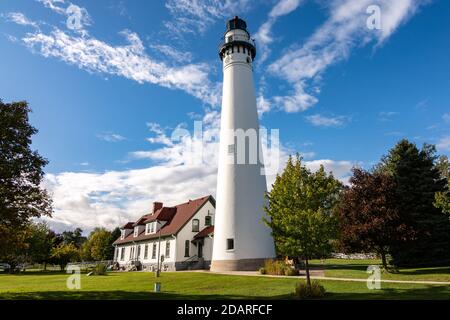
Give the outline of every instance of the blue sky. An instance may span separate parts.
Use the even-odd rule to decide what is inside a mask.
[[[192,132],[195,120],[203,121],[204,133],[213,135],[217,131],[220,112],[222,70],[217,51],[228,18],[238,15],[245,19],[258,46],[254,74],[261,124],[268,129],[280,129],[281,159],[294,152],[301,152],[312,170],[323,164],[345,182],[353,164],[369,168],[401,138],[407,138],[421,146],[424,142],[436,144],[440,154],[450,154],[450,38],[449,1],[408,0],[316,1],[311,0],[217,1],[158,1],[0,0],[0,96],[4,101],[27,100],[34,111],[30,119],[39,132],[34,139],[34,147],[50,160],[44,185],[54,196],[55,212],[51,224],[59,230],[80,226],[86,230],[99,225],[112,227],[129,219],[134,219],[151,208],[151,201],[160,200],[172,204],[208,194],[215,194],[216,169],[215,160],[217,141],[206,142],[204,154],[210,160],[208,165],[186,163],[183,157],[189,138],[176,143],[168,139],[175,128],[184,128]],[[381,29],[368,30],[366,22],[370,14],[366,10],[371,4],[380,7]],[[73,12],[80,16],[80,24],[73,28]]]

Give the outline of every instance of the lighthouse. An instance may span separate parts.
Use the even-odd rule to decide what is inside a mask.
[[[266,178],[264,174],[258,117],[253,79],[253,62],[256,55],[255,45],[247,29],[246,22],[237,16],[227,22],[227,29],[224,36],[224,41],[219,48],[219,55],[223,65],[223,92],[221,118],[219,161],[217,183],[215,228],[211,271],[254,270],[263,265],[264,260],[275,257],[274,244],[270,229],[263,223],[266,185]]]

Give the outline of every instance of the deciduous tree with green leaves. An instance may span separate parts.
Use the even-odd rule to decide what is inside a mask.
[[[38,131],[30,125],[28,116],[31,110],[26,102],[3,103],[0,99],[0,260],[9,263],[13,268],[18,262],[19,251],[27,249],[26,240],[29,225],[31,219],[43,216],[51,216],[52,211],[51,200],[46,191],[40,186],[44,175],[43,168],[48,162],[38,152],[31,149],[32,137]]]
[[[265,209],[267,216],[264,220],[271,229],[275,242],[277,254],[300,258],[305,261],[307,280],[307,285],[311,287],[309,260],[313,258],[326,256],[332,249],[332,242],[337,236],[337,221],[333,211],[338,201],[340,193],[343,187],[342,183],[335,179],[331,173],[327,174],[322,165],[316,172],[312,172],[302,164],[302,159],[297,155],[295,159],[289,157],[286,167],[281,175],[277,176],[271,191],[266,194],[268,203]]]
[[[39,223],[34,223],[29,226],[30,234],[26,241],[28,247],[26,251],[28,259],[32,262],[37,263],[44,263],[44,270],[46,270],[47,263],[50,263],[53,248],[56,243],[56,235],[54,231],[50,229],[47,223],[43,222],[37,222]]]
[[[439,169],[442,179],[446,179],[446,185],[444,190],[436,192],[434,205],[448,215],[450,220],[450,166],[449,161],[447,156],[440,156],[435,166]]]
[[[82,249],[83,260],[88,260],[92,259],[98,261],[106,260],[111,259],[110,253],[111,255],[112,241],[112,233],[104,228],[96,228],[91,232],[87,241],[83,244]]]
[[[61,270],[64,270],[65,266],[70,262],[74,262],[79,260],[80,256],[80,252],[78,248],[72,243],[68,244],[62,243],[56,247],[52,249],[52,255],[53,261],[60,266]]]

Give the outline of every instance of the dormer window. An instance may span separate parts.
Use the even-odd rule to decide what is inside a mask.
[[[121,239],[122,241],[125,237],[125,230],[121,230]]]
[[[146,234],[152,234],[156,232],[156,222],[151,222],[146,224]]]
[[[197,219],[193,219],[192,222],[192,232],[199,232],[199,220]]]
[[[156,222],[152,222],[151,225],[150,229],[150,233],[155,233],[156,232],[155,228],[156,224]]]
[[[138,235],[139,227],[137,226],[135,227],[134,228],[134,237],[137,237]]]

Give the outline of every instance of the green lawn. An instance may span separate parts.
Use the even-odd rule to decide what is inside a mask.
[[[81,291],[71,291],[66,288],[67,275],[63,273],[46,273],[28,272],[20,275],[14,275],[0,274],[0,299],[268,299],[293,299],[291,294],[298,279],[275,278],[243,276],[232,276],[191,272],[165,273],[159,278],[162,285],[162,293],[153,293],[154,275],[146,272],[110,273],[106,276],[96,276],[88,277],[82,274]],[[320,281],[327,289],[326,299],[450,299],[450,286],[438,285],[423,285],[382,283],[382,290],[368,290],[364,282]]]
[[[369,265],[377,265],[381,266],[381,260],[358,260],[336,259],[327,259],[323,265],[319,260],[313,260],[312,263],[313,267],[325,268],[325,276],[331,277],[367,279],[368,275],[366,271]],[[396,273],[383,272],[381,276],[382,280],[409,280],[418,281],[422,280],[427,281],[443,281],[450,282],[450,266],[445,267],[412,268],[402,268]]]

